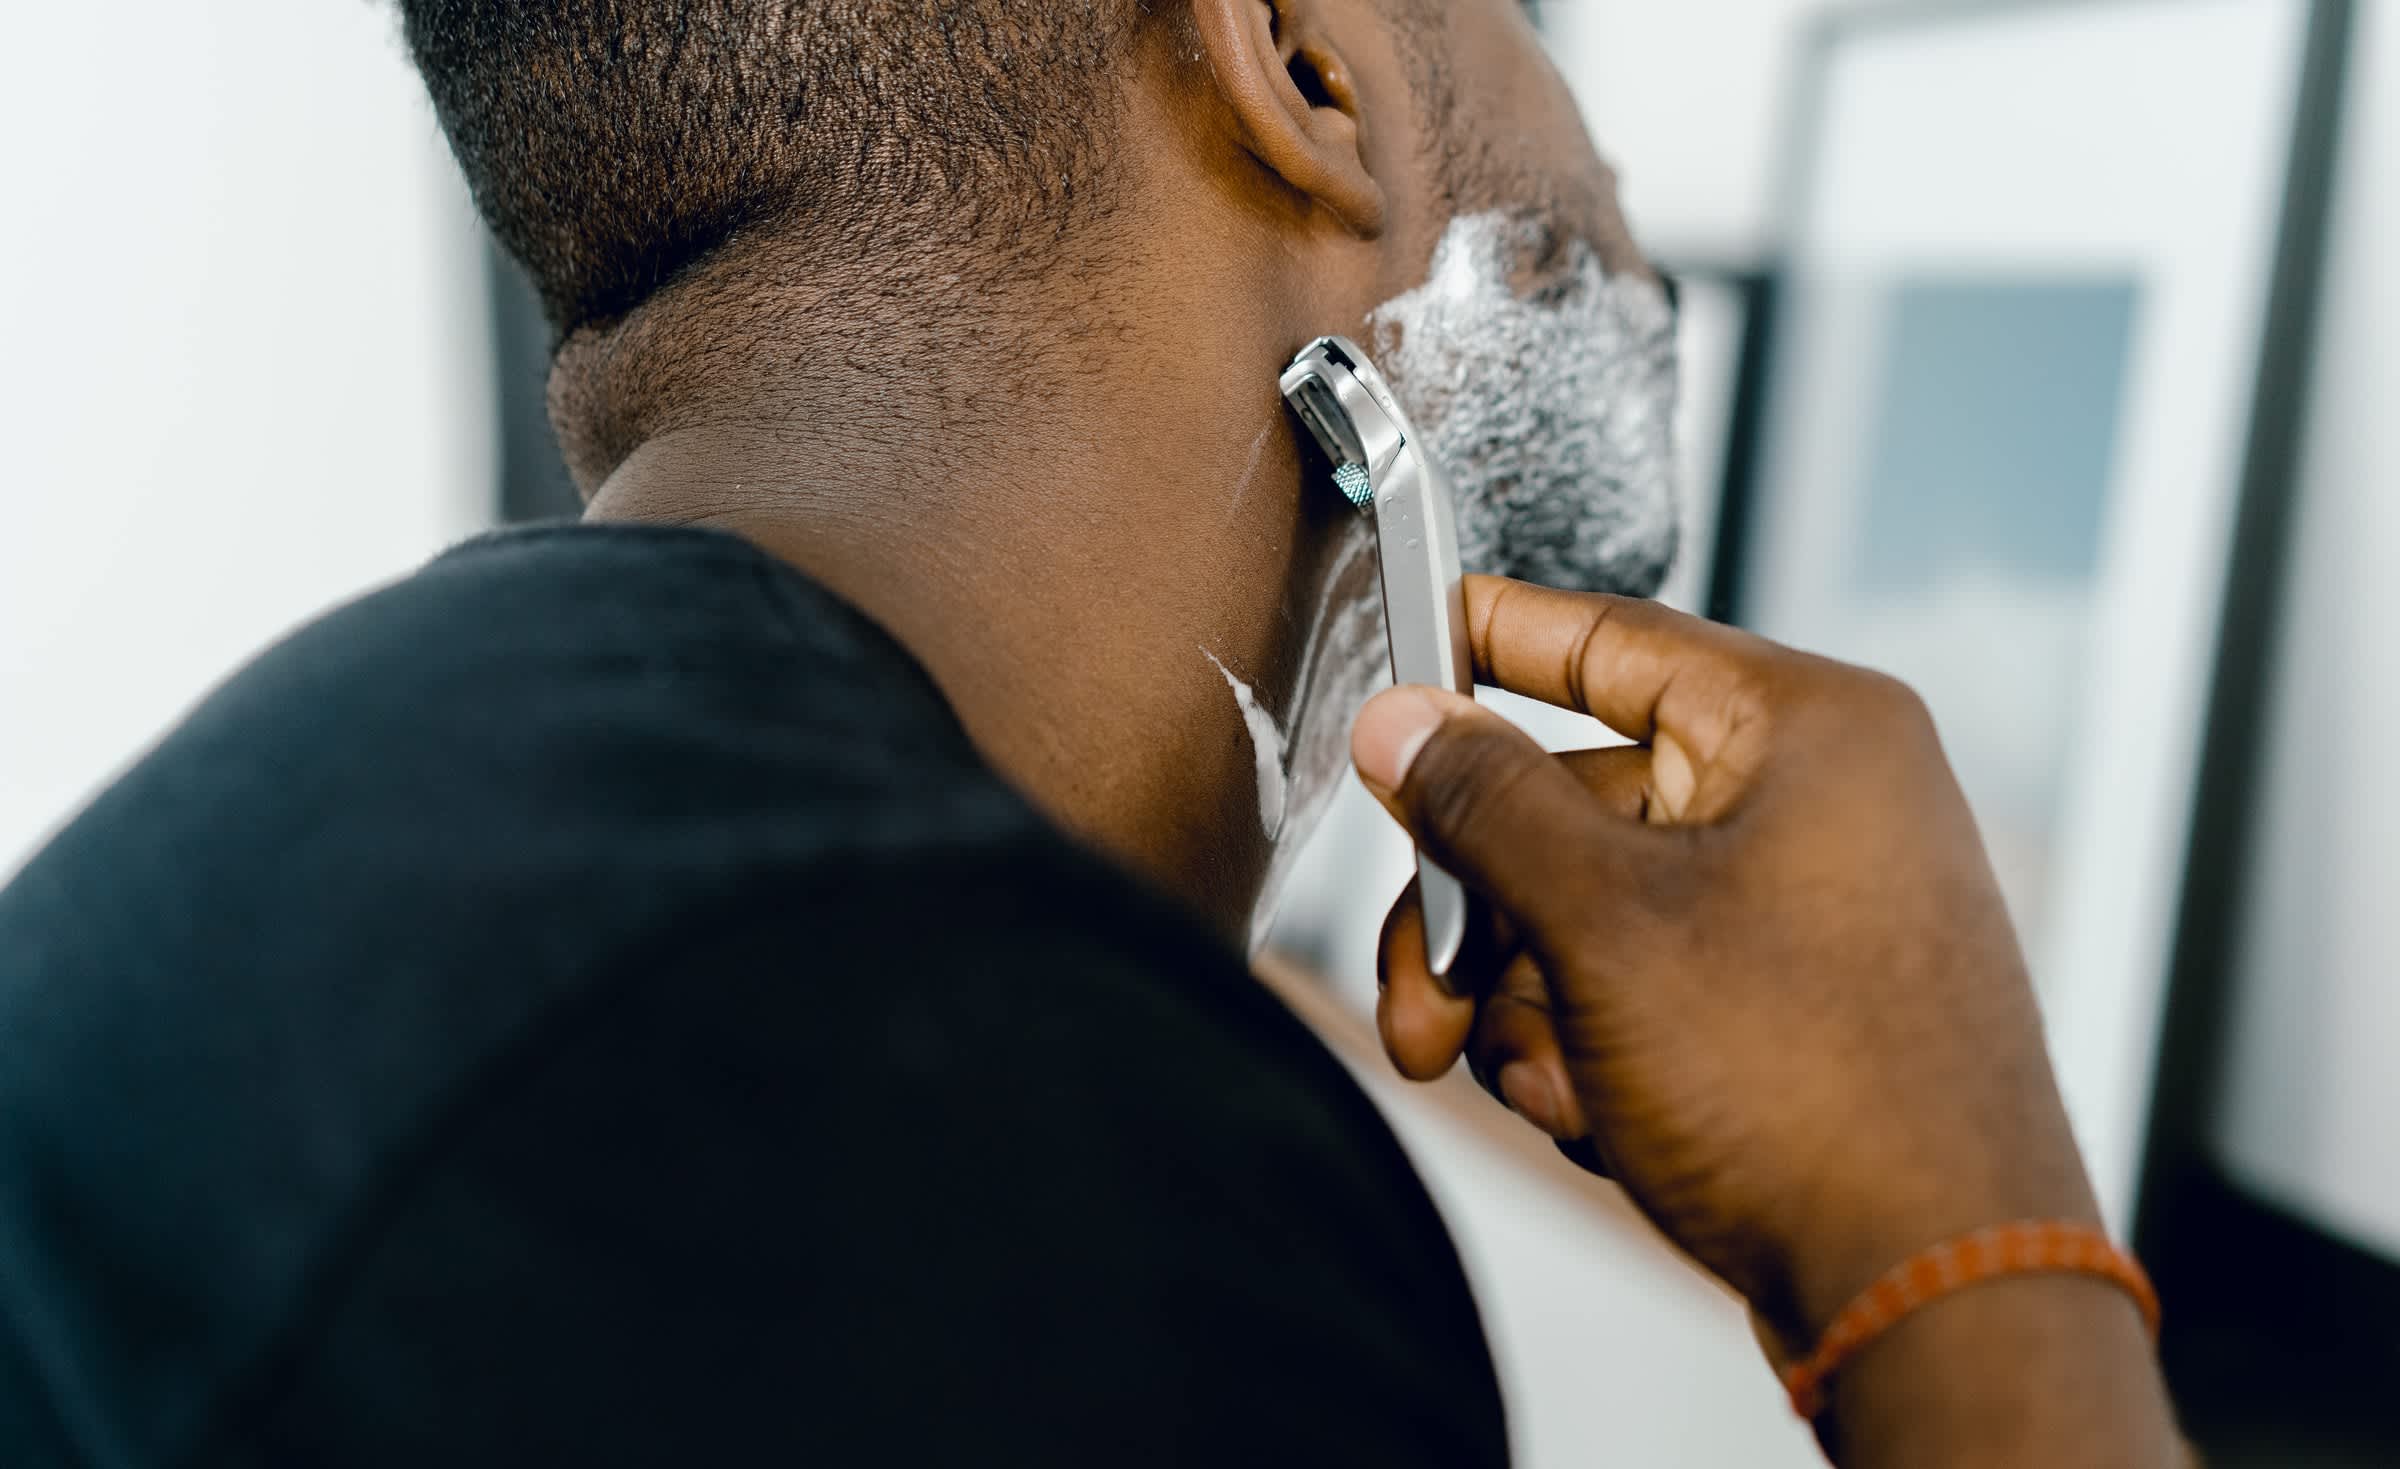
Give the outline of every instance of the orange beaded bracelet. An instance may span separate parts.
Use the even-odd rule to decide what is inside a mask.
[[[2064,1222],[2025,1222],[1994,1227],[1935,1247],[1909,1259],[1876,1281],[1838,1314],[1809,1358],[1787,1369],[1782,1379],[1796,1413],[1812,1422],[1823,1412],[1826,1384],[1841,1366],[1908,1316],[1927,1305],[1983,1281],[2024,1274],[2064,1273],[2088,1275],[2119,1286],[2133,1298],[2155,1338],[2160,1326],[2160,1306],[2154,1287],[2140,1264],[2096,1227]]]

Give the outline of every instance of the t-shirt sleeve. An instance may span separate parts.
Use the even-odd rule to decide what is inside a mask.
[[[757,1463],[1467,1466],[1505,1462],[1505,1434],[1492,1369],[1453,1247],[1387,1130],[1323,1051],[1224,954],[1167,944],[1109,913],[1060,918],[1040,872],[966,865],[931,883],[922,864],[811,880],[803,901],[735,904],[677,927],[574,999],[444,1108],[354,1210],[265,1359],[229,1389],[202,1463],[474,1466]]]

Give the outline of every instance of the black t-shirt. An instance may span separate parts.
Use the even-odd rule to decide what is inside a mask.
[[[1499,1391],[1455,1252],[1419,1181],[1370,1104],[1299,1024],[1204,930],[1056,832],[981,763],[933,685],[882,632],[778,561],[713,532],[564,527],[485,538],[302,631],[230,681],[0,892],[0,1466],[1156,1465],[1481,1465],[1506,1459]]]

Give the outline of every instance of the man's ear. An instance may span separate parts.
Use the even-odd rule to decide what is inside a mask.
[[[1385,192],[1368,167],[1362,145],[1362,106],[1357,77],[1326,30],[1322,0],[1190,0],[1200,43],[1221,97],[1251,154],[1292,188],[1324,207],[1358,237],[1375,238],[1385,228]]]

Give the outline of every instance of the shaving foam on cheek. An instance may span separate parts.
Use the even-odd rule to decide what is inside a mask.
[[[1452,478],[1462,564],[1466,570],[1572,588],[1646,595],[1656,590],[1673,563],[1678,535],[1674,422],[1679,387],[1674,313],[1660,284],[1644,276],[1610,276],[1586,242],[1568,241],[1562,264],[1523,296],[1517,283],[1523,267],[1544,257],[1549,228],[1529,215],[1496,212],[1459,217],[1444,232],[1426,283],[1380,307],[1368,320],[1377,362]]]
[[[1563,267],[1526,296],[1518,293],[1519,266],[1540,259],[1548,230],[1528,215],[1489,213],[1457,218],[1443,235],[1426,284],[1380,307],[1368,320],[1378,364],[1451,477],[1464,569],[1568,587],[1636,594],[1654,592],[1673,562],[1678,534],[1674,422],[1678,385],[1674,315],[1662,288],[1647,278],[1608,276],[1594,251],[1580,241],[1569,243]],[[1373,529],[1351,519],[1312,620],[1282,744],[1288,755],[1274,777],[1283,815],[1250,926],[1253,953],[1264,944],[1292,872],[1348,765],[1350,727],[1364,702],[1391,681]]]
[[[1252,688],[1229,670],[1215,655],[1204,648],[1200,650],[1216,668],[1233,692],[1253,746],[1262,824],[1268,840],[1273,841],[1282,829],[1286,816],[1285,743],[1283,733],[1272,715],[1261,706]]]
[[[1350,724],[1367,699],[1390,683],[1390,665],[1372,533],[1363,519],[1347,520],[1341,544],[1313,618],[1295,687],[1284,775],[1285,820],[1270,852],[1269,862],[1251,918],[1250,947],[1253,955],[1264,946],[1289,878],[1349,765]]]

